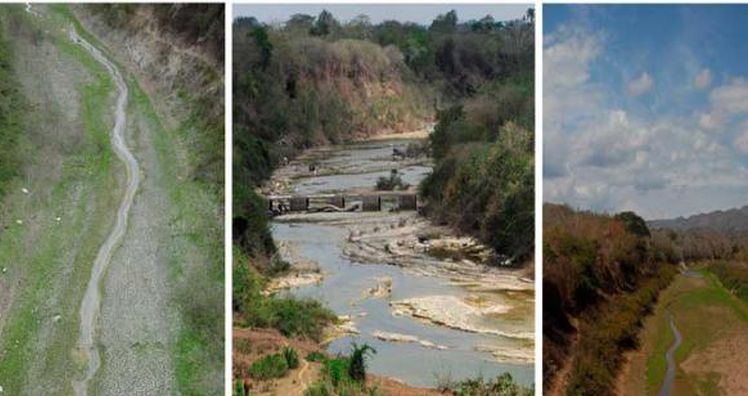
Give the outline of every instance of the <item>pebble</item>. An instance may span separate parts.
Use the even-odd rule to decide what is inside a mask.
[[[60,321],[61,317],[61,315],[55,315],[53,318],[53,322],[57,323],[58,322]]]
[[[2,272],[3,274],[7,272],[7,267],[3,267],[2,270]]]
[[[25,194],[29,194],[29,190],[25,188],[22,188],[21,191]]]
[[[23,224],[23,221],[19,219],[17,219],[16,222],[16,224],[21,225]]]
[[[61,221],[61,217],[57,217],[56,216],[55,221],[60,222]]]

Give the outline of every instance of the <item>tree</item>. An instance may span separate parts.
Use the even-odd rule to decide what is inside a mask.
[[[623,222],[626,230],[631,233],[638,236],[643,237],[648,237],[651,235],[646,223],[645,220],[632,211],[625,211],[627,212],[622,212],[616,215],[615,218]]]
[[[330,34],[339,29],[339,23],[329,11],[323,10],[317,18],[316,22],[310,33],[317,36],[326,36]]]
[[[301,33],[306,34],[310,32],[314,27],[314,22],[315,18],[313,16],[305,14],[294,14],[286,23],[286,29],[295,33]]]
[[[260,26],[252,29],[249,35],[254,38],[256,44],[260,50],[260,66],[263,71],[269,66],[272,55],[273,46],[269,39],[267,31],[265,27]]]
[[[355,341],[352,345],[352,353],[350,359],[350,363],[348,371],[349,376],[354,380],[361,383],[365,382],[366,378],[366,359],[369,354],[376,354],[376,350],[367,344],[359,345]]]
[[[429,29],[431,31],[442,33],[455,33],[458,19],[455,9],[448,12],[448,13],[437,16],[432,23]]]

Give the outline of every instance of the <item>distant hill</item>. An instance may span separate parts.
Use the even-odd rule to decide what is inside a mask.
[[[732,209],[724,211],[717,211],[694,215],[686,218],[680,217],[673,219],[648,221],[648,226],[653,229],[659,228],[680,230],[701,229],[708,229],[725,232],[748,231],[748,205],[741,208]]]

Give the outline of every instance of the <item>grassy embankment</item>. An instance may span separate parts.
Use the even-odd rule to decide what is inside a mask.
[[[167,191],[173,212],[168,214],[172,225],[169,249],[170,280],[174,286],[171,300],[180,314],[181,323],[173,350],[175,377],[180,391],[186,394],[202,394],[215,382],[215,367],[223,367],[223,283],[224,279],[223,250],[223,231],[220,208],[223,201],[223,141],[224,121],[222,115],[212,111],[215,99],[200,94],[190,95],[180,88],[178,95],[185,109],[183,118],[173,127],[165,126],[148,96],[140,87],[136,79],[120,65],[130,92],[129,116],[143,116],[151,130],[159,164],[158,183]],[[101,48],[106,48],[95,37],[88,33],[66,7],[62,10],[74,24],[79,33]],[[213,70],[204,67],[201,71],[213,79],[223,79]],[[189,258],[196,255],[201,258],[198,265],[189,265]]]
[[[69,118],[67,105],[48,98],[26,98],[39,105],[40,110],[17,113],[18,121],[24,125],[27,133],[21,136],[17,152],[25,170],[24,180],[17,179],[9,184],[14,190],[26,185],[31,192],[29,197],[11,194],[3,209],[8,219],[25,220],[24,224],[10,226],[0,238],[0,257],[7,259],[8,273],[23,280],[14,297],[11,311],[3,331],[1,376],[6,392],[22,394],[30,376],[43,376],[31,383],[48,390],[67,391],[70,378],[81,368],[73,353],[77,342],[78,327],[77,312],[93,261],[99,246],[111,226],[108,214],[115,210],[119,186],[116,175],[119,167],[114,164],[109,142],[110,111],[113,85],[108,73],[80,47],[71,43],[66,35],[58,32],[65,22],[52,14],[53,26],[41,26],[19,7],[8,10],[6,15],[16,18],[17,45],[33,45],[20,38],[32,35],[39,45],[29,48],[42,49],[43,44],[51,44],[61,57],[59,61],[84,70],[91,78],[76,87],[80,102],[80,113],[74,117],[84,129],[72,137],[50,131],[65,131],[78,127],[59,123]],[[55,57],[38,56],[34,61],[53,62]],[[35,56],[33,51],[25,50],[25,56]],[[51,324],[55,315],[61,316],[57,323]],[[33,356],[45,355],[43,363]],[[52,163],[46,155],[60,160]],[[42,29],[49,29],[50,35],[43,34]],[[46,73],[36,68],[35,72]]]
[[[732,342],[738,344],[747,340],[739,334],[748,334],[748,306],[744,297],[740,297],[739,288],[744,286],[748,280],[740,271],[745,271],[745,265],[719,262],[699,265],[699,277],[677,276],[675,280],[662,294],[653,315],[648,319],[641,335],[642,343],[640,351],[631,358],[631,366],[621,382],[625,391],[641,394],[657,394],[664,380],[666,369],[665,354],[675,338],[670,328],[670,314],[674,316],[675,323],[682,336],[683,340],[675,355],[677,370],[674,391],[682,395],[701,394],[728,394],[737,390],[723,387],[725,383],[740,383],[737,372],[724,370],[729,367],[737,368],[741,364],[739,360],[745,350],[726,348]],[[724,287],[732,284],[726,279],[740,279],[739,283]],[[713,361],[716,356],[719,362]]]

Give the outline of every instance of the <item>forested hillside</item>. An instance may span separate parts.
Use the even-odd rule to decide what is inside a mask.
[[[395,132],[418,129],[437,122],[429,144],[437,165],[433,176],[423,183],[422,192],[428,203],[427,214],[440,221],[482,238],[506,258],[524,260],[532,252],[533,230],[534,17],[532,8],[522,20],[502,22],[489,17],[460,23],[454,11],[439,16],[428,26],[390,21],[373,25],[364,15],[343,24],[327,11],[315,16],[297,14],[281,25],[265,25],[252,18],[238,18],[234,23],[234,240],[246,254],[272,253],[274,248],[266,227],[265,209],[254,191],[284,157],[289,159],[305,148],[385,132]]]
[[[744,298],[745,265],[748,249],[748,233],[722,233],[712,230],[650,230],[644,220],[631,211],[610,215],[576,211],[566,206],[545,203],[544,208],[543,345],[544,351],[543,376],[546,389],[553,386],[561,370],[568,370],[561,386],[567,394],[602,395],[614,393],[616,379],[623,361],[624,352],[636,349],[639,343],[639,332],[645,317],[651,313],[661,291],[668,286],[678,270],[678,264],[702,264],[739,296]]]
[[[648,221],[651,228],[658,229],[660,228],[664,229],[687,230],[697,229],[727,232],[738,231],[748,231],[748,206],[741,207],[722,211],[716,211],[708,213],[697,214],[686,218],[681,217],[674,219],[658,220]]]

